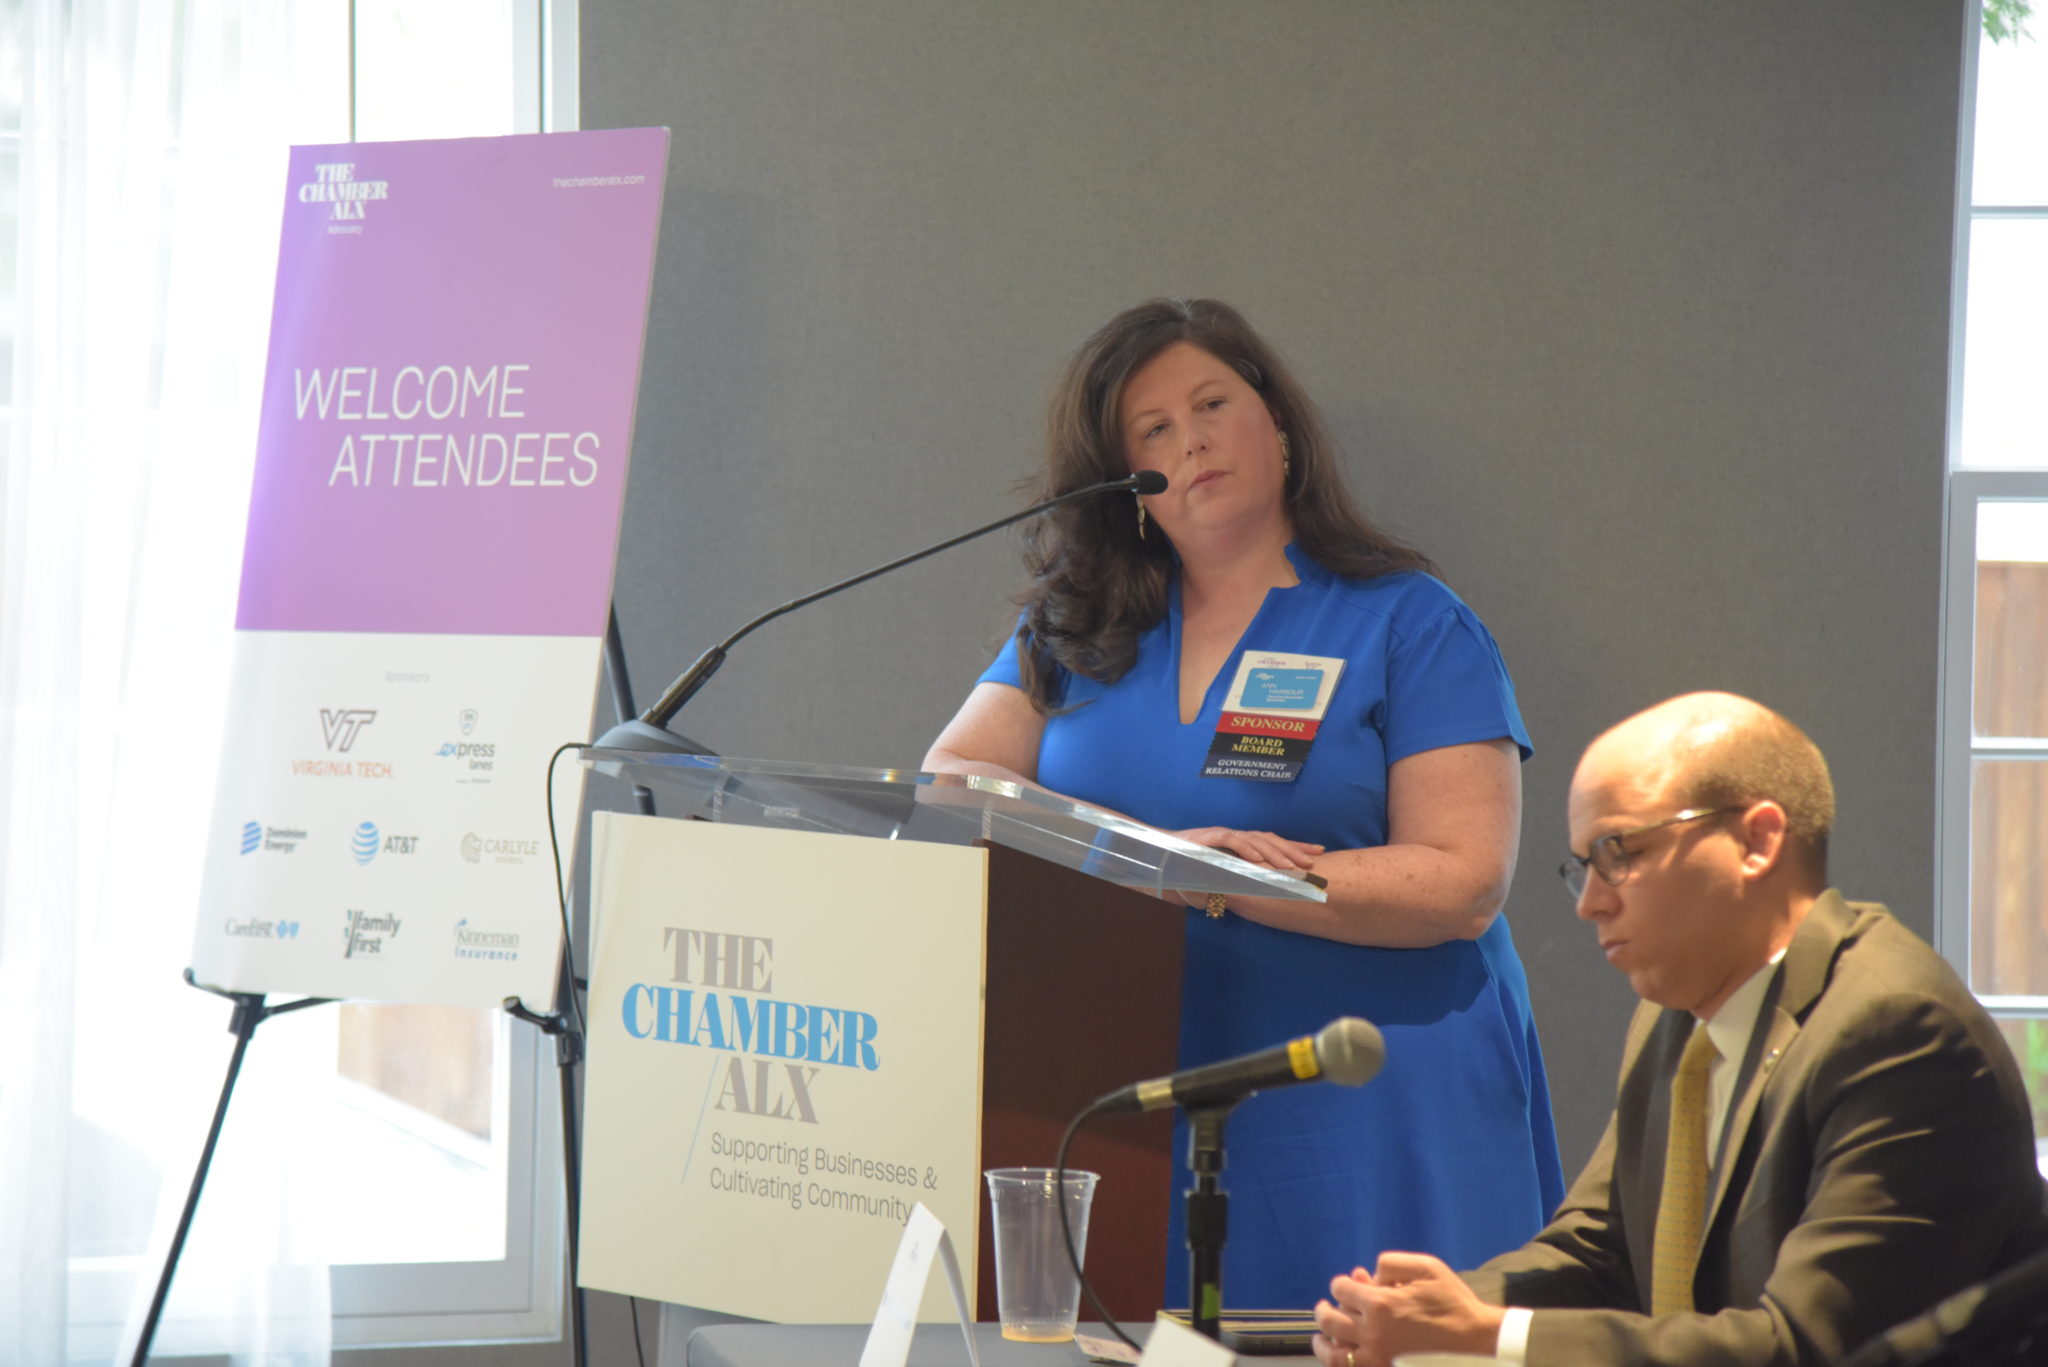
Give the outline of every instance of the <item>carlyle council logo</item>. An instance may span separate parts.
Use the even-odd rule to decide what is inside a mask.
[[[529,858],[537,857],[541,852],[539,839],[495,836],[486,837],[469,831],[459,841],[459,851],[464,860],[472,864],[479,864],[486,861],[503,864],[522,864]]]

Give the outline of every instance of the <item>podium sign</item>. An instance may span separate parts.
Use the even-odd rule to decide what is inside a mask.
[[[592,940],[580,1274],[584,1286],[763,1319],[856,1323],[870,1318],[911,1210],[921,1202],[973,1247],[978,1220],[987,850],[596,813],[592,830]],[[928,1287],[919,1319],[953,1318],[944,1288]]]

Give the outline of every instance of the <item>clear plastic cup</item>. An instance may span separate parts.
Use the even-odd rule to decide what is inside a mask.
[[[1060,1188],[1052,1168],[1003,1168],[986,1171],[992,1209],[997,1302],[1003,1338],[1043,1344],[1073,1339],[1081,1289],[1063,1242],[1059,1210]],[[1064,1197],[1077,1255],[1084,1258],[1089,1210],[1099,1175],[1069,1168],[1065,1171]]]

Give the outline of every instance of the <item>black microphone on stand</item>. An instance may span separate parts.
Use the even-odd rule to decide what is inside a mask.
[[[616,725],[594,741],[593,747],[689,754],[712,754],[707,747],[667,729],[667,724],[721,666],[730,648],[757,628],[782,615],[942,551],[1074,501],[1100,493],[1126,491],[1142,495],[1163,493],[1169,485],[1165,474],[1147,470],[1119,480],[1105,481],[1077,489],[786,603],[750,621],[723,642],[702,654],[639,718]]]
[[[1182,1108],[1187,1114],[1189,1137],[1188,1167],[1196,1185],[1186,1192],[1186,1235],[1190,1256],[1189,1321],[1196,1332],[1219,1342],[1222,1310],[1221,1257],[1227,1233],[1227,1198],[1218,1181],[1223,1165],[1223,1129],[1233,1106],[1260,1091],[1319,1080],[1355,1087],[1370,1081],[1384,1065],[1385,1049],[1382,1033],[1366,1019],[1346,1017],[1333,1021],[1317,1034],[1299,1037],[1280,1046],[1133,1084],[1100,1097],[1070,1123],[1057,1152],[1054,1169],[1063,1183],[1068,1147],[1082,1121],[1096,1114]],[[1065,1202],[1059,1204],[1066,1253],[1083,1291],[1111,1331],[1135,1349],[1139,1346],[1116,1324],[1087,1281],[1074,1242]]]
[[[1375,1076],[1384,1064],[1384,1042],[1378,1029],[1362,1018],[1347,1017],[1336,1020],[1315,1035],[1303,1036],[1276,1047],[1137,1083],[1104,1096],[1090,1109],[1102,1113],[1149,1111],[1171,1107],[1193,1110],[1233,1104],[1261,1091],[1310,1081],[1326,1081],[1345,1086],[1361,1086]]]

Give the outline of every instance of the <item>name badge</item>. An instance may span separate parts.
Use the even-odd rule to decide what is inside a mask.
[[[1241,656],[1201,775],[1205,777],[1229,777],[1268,782],[1293,782],[1305,763],[1344,666],[1343,658],[1246,651]]]

